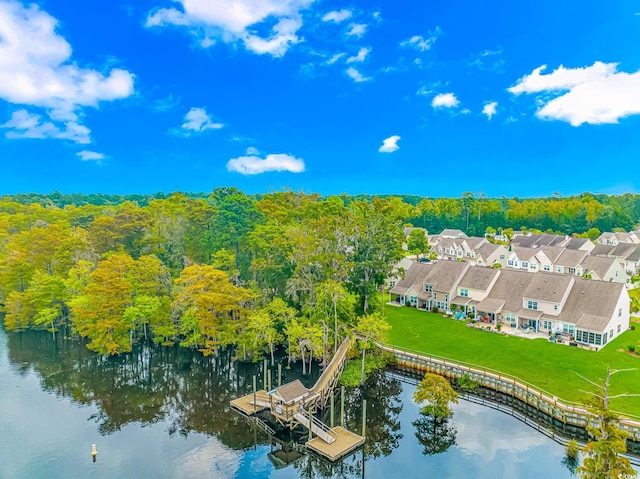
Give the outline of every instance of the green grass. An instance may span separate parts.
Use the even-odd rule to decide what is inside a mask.
[[[583,403],[590,396],[582,392],[595,390],[592,386],[579,377],[576,373],[600,383],[599,378],[605,378],[607,365],[614,369],[640,368],[640,359],[627,354],[627,344],[638,345],[640,338],[640,323],[636,331],[628,331],[618,336],[601,351],[595,352],[553,343],[545,339],[528,339],[498,334],[466,327],[463,322],[406,307],[386,307],[385,314],[392,327],[386,342],[403,349],[434,355],[512,375],[567,402]],[[610,396],[622,393],[640,393],[640,370],[618,373],[611,378]],[[611,400],[612,409],[629,415],[640,416],[640,397],[623,397]]]

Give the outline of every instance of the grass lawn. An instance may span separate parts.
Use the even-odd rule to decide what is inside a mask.
[[[640,368],[640,358],[627,354],[627,345],[638,345],[640,338],[640,323],[635,331],[628,331],[618,336],[601,351],[595,352],[553,343],[545,339],[529,339],[503,335],[466,327],[464,322],[407,307],[385,307],[385,315],[392,327],[386,342],[399,348],[425,353],[512,375],[567,402],[583,402],[590,396],[581,391],[590,391],[595,389],[575,373],[580,374],[597,382],[606,375],[607,365],[614,369]],[[610,396],[625,392],[640,394],[640,370],[619,373],[611,378]],[[640,417],[640,397],[623,397],[611,400],[611,408],[617,411]]]

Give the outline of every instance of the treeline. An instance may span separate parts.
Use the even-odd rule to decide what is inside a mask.
[[[276,345],[285,344],[292,360],[328,357],[344,335],[356,325],[361,332],[374,336],[386,329],[377,311],[377,294],[396,261],[402,258],[402,224],[413,224],[437,232],[444,228],[462,228],[470,234],[483,234],[487,227],[579,233],[634,228],[640,217],[640,195],[607,196],[586,194],[566,198],[494,199],[466,192],[459,198],[375,197],[325,196],[287,191],[250,196],[234,188],[220,188],[205,196],[181,194],[129,197],[101,195],[22,195],[0,198],[0,300],[8,330],[36,328],[67,332],[87,338],[89,349],[106,354],[128,352],[136,341],[144,338],[166,344],[178,343],[211,354],[221,345],[236,344],[242,357],[255,358],[272,354]]]
[[[236,344],[240,355],[248,359],[272,354],[276,345],[285,344],[292,360],[328,357],[343,336],[360,322],[360,331],[375,337],[382,321],[375,313],[378,292],[394,263],[403,256],[401,223],[410,215],[410,206],[395,198],[351,201],[348,205],[340,198],[284,192],[251,198],[235,188],[219,188],[205,198],[191,198],[180,193],[149,201],[145,207],[128,201],[115,205],[68,205],[63,208],[35,203],[25,205],[14,201],[0,201],[0,297],[8,330],[34,329],[64,330],[87,339],[89,348],[105,355],[130,351],[135,341],[145,338],[164,344],[179,343],[211,355],[222,345]]]
[[[467,234],[482,236],[488,227],[519,230],[525,229],[568,234],[584,233],[589,230],[610,231],[617,229],[628,231],[636,227],[640,222],[640,194],[626,194],[618,196],[598,195],[587,193],[575,196],[563,197],[557,195],[552,197],[524,199],[503,197],[490,199],[481,193],[464,192],[461,198],[422,199],[416,206],[415,216],[409,220],[413,225],[427,228],[431,232],[438,232],[446,228],[456,228],[464,230]]]

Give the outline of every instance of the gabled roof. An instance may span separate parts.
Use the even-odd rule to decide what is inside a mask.
[[[275,396],[279,396],[285,403],[290,403],[309,394],[309,390],[298,380],[294,380],[293,382],[288,383],[273,390],[269,392],[269,395]]]
[[[478,267],[470,267],[460,281],[458,286],[464,288],[485,291],[489,288],[496,278],[500,273],[500,270],[492,268]]]
[[[572,290],[567,299],[560,315],[560,319],[569,322],[577,324],[584,314],[599,318],[594,321],[593,318],[583,318],[584,324],[589,323],[591,327],[587,329],[598,331],[602,331],[606,326],[615,313],[615,309],[619,299],[625,288],[625,284],[619,283],[590,280],[580,278],[575,278],[576,282]]]
[[[538,272],[534,276],[527,288],[522,295],[523,298],[554,303],[560,303],[562,299],[575,281],[573,276],[569,275],[562,275],[550,273]]]
[[[640,245],[637,245],[634,251],[629,254],[625,259],[628,261],[640,261]]]
[[[615,246],[613,250],[609,255],[615,257],[626,258],[634,252],[638,245],[631,243],[620,243]]]
[[[434,265],[433,265],[424,281],[424,283],[432,284],[434,290],[441,291],[451,291],[456,286],[462,275],[470,266],[468,262],[452,261],[440,261]]]
[[[614,258],[609,257],[595,256],[587,255],[581,263],[580,265],[583,269],[585,273],[593,272],[598,276],[601,280],[616,262],[618,261]]]
[[[565,243],[564,247],[567,249],[573,250],[577,250],[590,241],[588,238],[571,238]]]
[[[489,293],[488,297],[506,301],[503,307],[505,311],[514,313],[522,309],[522,301],[523,295],[533,278],[541,273],[532,273],[523,271],[511,270],[501,270],[499,277]]]
[[[444,237],[457,238],[467,238],[467,235],[462,231],[458,229],[444,229],[440,234],[440,236]]]
[[[613,251],[614,251],[616,247],[612,245],[596,245],[590,254],[594,256],[610,256]]]
[[[521,246],[522,247],[535,248],[543,246],[560,246],[568,239],[564,236],[552,234],[531,234],[524,236],[518,236],[512,240],[512,244]]]
[[[518,246],[514,246],[512,249],[512,252],[515,253],[519,260],[530,261],[539,251],[538,249]]]
[[[475,250],[476,249],[483,244],[489,242],[483,237],[468,237],[470,238],[465,238],[464,241],[470,248]]]
[[[430,270],[433,266],[432,264],[415,262],[406,270],[405,277],[394,286],[390,291],[392,294],[404,294],[411,286],[420,285]],[[418,286],[418,290],[423,289]]]
[[[563,248],[555,246],[541,246],[540,249],[547,257],[551,262],[555,262],[562,253],[564,250]]]
[[[581,250],[564,250],[556,260],[554,263],[556,265],[568,267],[576,267],[588,254],[588,252]]]
[[[486,258],[487,257],[494,253],[497,249],[499,249],[501,245],[494,244],[490,243],[485,243],[476,248],[476,255],[481,255]]]

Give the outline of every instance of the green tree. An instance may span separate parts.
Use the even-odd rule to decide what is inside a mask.
[[[429,251],[430,247],[426,233],[425,229],[419,228],[414,228],[409,234],[407,240],[407,247],[410,252],[416,255],[416,260],[418,259],[420,254],[423,254]]]
[[[583,463],[577,470],[582,479],[629,479],[637,477],[637,473],[628,460],[623,454],[627,452],[626,440],[629,433],[619,428],[619,416],[609,409],[609,400],[617,397],[630,396],[638,396],[638,394],[623,393],[616,395],[609,395],[610,376],[627,370],[611,370],[607,367],[607,374],[602,384],[599,384],[580,376],[595,387],[597,392],[592,392],[593,397],[589,404],[589,411],[595,418],[595,425],[591,424],[587,425],[587,431],[593,439],[586,444],[582,450],[584,456]]]
[[[452,387],[448,380],[442,376],[435,374],[427,373],[422,381],[421,381],[413,395],[413,399],[419,404],[426,403],[420,411],[424,413],[439,418],[446,418],[452,415],[449,404],[458,402],[458,395]]]
[[[371,347],[371,342],[374,341],[382,342],[385,340],[387,332],[391,329],[391,327],[384,317],[377,313],[372,314],[363,316],[359,318],[356,328],[356,333],[361,337],[360,344],[362,351],[361,382],[363,386],[365,379],[365,362],[366,352],[369,347]]]

